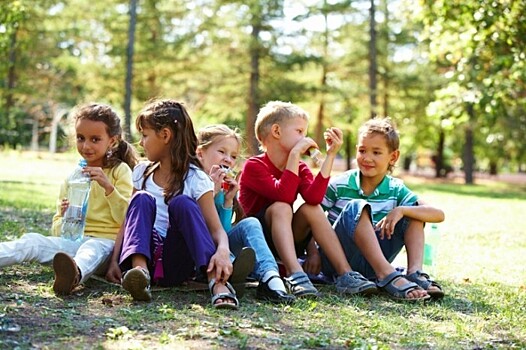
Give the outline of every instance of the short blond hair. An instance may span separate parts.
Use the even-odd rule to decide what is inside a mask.
[[[272,125],[281,123],[284,121],[299,117],[309,122],[309,116],[307,112],[298,106],[289,102],[275,101],[270,101],[261,108],[257,116],[255,124],[255,135],[260,144],[260,148],[263,148],[263,141],[270,133]]]

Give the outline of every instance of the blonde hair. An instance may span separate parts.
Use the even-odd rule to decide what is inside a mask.
[[[198,147],[202,149],[206,149],[210,146],[220,137],[231,137],[236,139],[240,146],[242,146],[243,140],[240,133],[238,128],[233,129],[223,124],[213,124],[200,129],[197,135],[198,143]]]
[[[309,116],[307,112],[301,108],[289,102],[275,101],[270,101],[260,109],[255,122],[255,135],[259,142],[261,151],[265,151],[263,141],[270,133],[272,125],[281,123],[284,121],[299,117],[309,122]]]

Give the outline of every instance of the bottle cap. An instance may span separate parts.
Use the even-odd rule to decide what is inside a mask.
[[[80,167],[84,167],[87,166],[87,162],[86,160],[82,158],[83,159],[80,159],[78,164]]]

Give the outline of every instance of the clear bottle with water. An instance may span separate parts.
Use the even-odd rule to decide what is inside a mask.
[[[434,274],[437,260],[438,247],[440,240],[440,234],[438,224],[434,223],[426,230],[425,239],[424,252],[423,263],[424,267],[424,271],[428,273]]]
[[[61,236],[62,238],[74,241],[79,241],[83,239],[84,235],[85,221],[88,201],[90,190],[90,176],[87,174],[82,172],[82,170],[87,164],[86,160],[81,159],[77,167],[73,172],[68,179],[68,190],[67,197],[69,201],[69,205],[64,215],[62,223]]]

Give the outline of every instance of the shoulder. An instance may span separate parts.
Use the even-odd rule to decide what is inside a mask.
[[[358,177],[359,173],[359,171],[355,169],[351,169],[339,174],[332,176],[330,182],[331,185],[335,185],[348,184],[352,178],[353,179],[354,179]]]
[[[143,180],[142,179],[146,168],[152,163],[148,161],[142,161],[135,166],[132,173],[132,179],[134,183],[138,183]]]
[[[391,188],[399,188],[406,187],[403,180],[400,178],[394,177],[390,175],[386,175],[384,181],[388,181],[387,182]]]
[[[206,172],[200,168],[192,164],[191,164],[188,171],[188,178],[192,178],[193,177],[196,179],[201,180],[205,180],[205,179],[209,180],[210,178],[208,174],[206,174]]]

